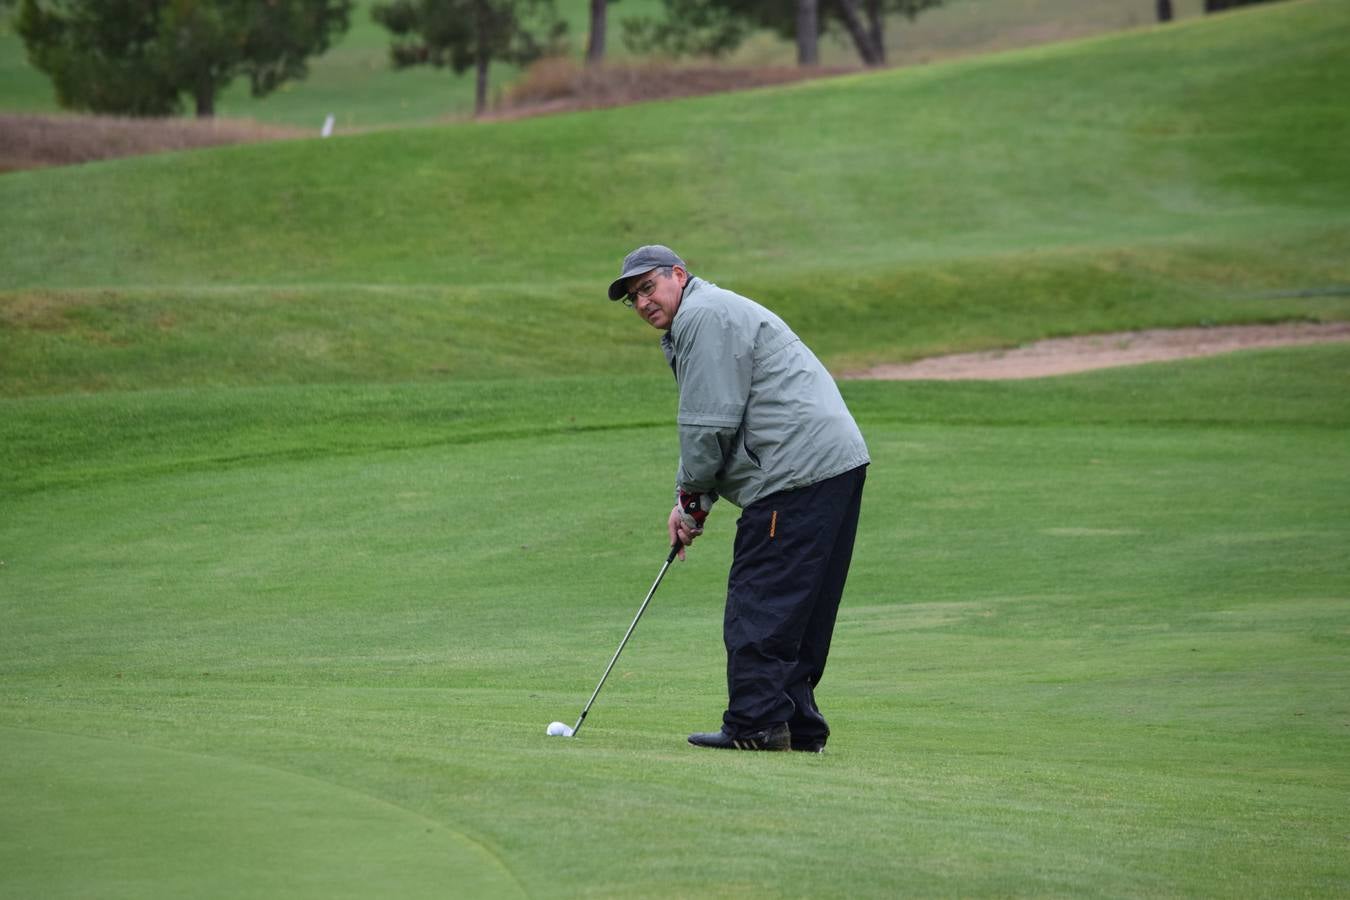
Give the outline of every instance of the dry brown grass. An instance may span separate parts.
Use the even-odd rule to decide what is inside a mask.
[[[119,157],[248,142],[289,139],[311,136],[314,132],[241,120],[152,119],[85,115],[24,115],[0,113],[0,172],[74,164]],[[485,118],[508,119],[767,86],[850,72],[856,68],[742,67],[695,66],[663,63],[636,66],[608,65],[591,68],[566,59],[553,58],[537,62]]]
[[[119,157],[237,143],[295,138],[311,133],[278,126],[269,126],[246,120],[227,120],[153,119],[82,115],[28,115],[0,114],[0,172],[49,166],[67,165]]]
[[[617,65],[585,66],[567,58],[548,58],[535,63],[504,95],[499,105],[485,117],[494,119],[507,118],[616,106],[646,101],[691,96],[781,84],[857,71],[853,68],[804,68],[793,66],[741,68],[714,66],[677,65],[670,63],[645,63],[639,66]]]

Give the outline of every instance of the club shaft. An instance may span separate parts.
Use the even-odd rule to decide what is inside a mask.
[[[677,541],[672,547],[670,552],[623,638],[604,671],[594,691],[582,711],[573,729],[574,735],[579,731],[591,707],[632,634],[660,584],[664,576],[683,545]]]

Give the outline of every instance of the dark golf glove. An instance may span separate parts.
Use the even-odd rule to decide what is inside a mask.
[[[716,499],[714,495],[699,493],[678,492],[678,505],[682,512],[684,526],[692,530],[698,532],[702,531],[707,515]]]

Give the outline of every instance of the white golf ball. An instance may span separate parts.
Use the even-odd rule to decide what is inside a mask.
[[[550,723],[547,729],[547,734],[551,736],[565,736],[569,737],[573,735],[573,729],[561,722],[555,721]]]

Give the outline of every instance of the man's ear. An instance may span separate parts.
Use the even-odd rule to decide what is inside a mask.
[[[677,266],[672,266],[672,273],[676,278],[681,288],[684,287],[688,280],[688,273],[683,267]]]

